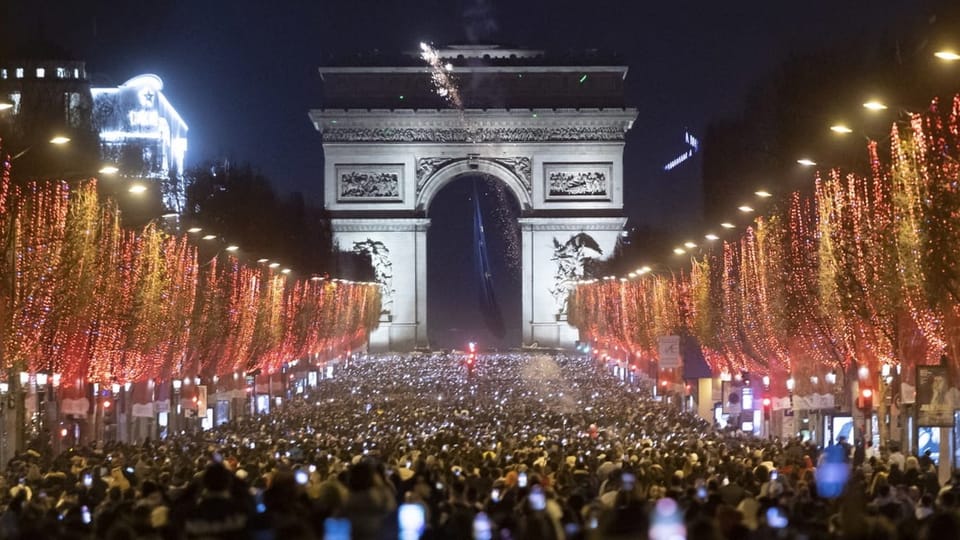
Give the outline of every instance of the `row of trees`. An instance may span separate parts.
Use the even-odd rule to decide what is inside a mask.
[[[285,362],[311,354],[359,346],[379,321],[380,285],[317,278],[296,279],[264,265],[247,265],[219,247],[199,247],[185,236],[167,232],[154,221],[132,232],[121,227],[119,211],[112,200],[98,197],[96,180],[12,182],[8,160],[0,178],[0,238],[3,256],[0,272],[0,335],[2,368],[7,372],[32,371],[62,374],[66,385],[78,379],[96,382],[126,382],[175,376],[209,376],[244,370],[274,371]]]
[[[842,371],[861,366],[877,370],[884,364],[900,364],[909,382],[915,365],[938,364],[942,358],[960,359],[960,164],[960,96],[945,106],[935,100],[925,113],[912,115],[906,129],[896,124],[890,133],[890,159],[881,159],[877,143],[868,144],[869,175],[843,174],[836,170],[816,179],[813,195],[793,194],[747,228],[739,239],[727,241],[693,261],[690,271],[625,279],[610,279],[580,284],[569,299],[570,320],[587,339],[655,358],[658,336],[680,333],[695,336],[714,373],[746,371],[766,373],[778,381],[793,375],[799,389],[832,370]],[[955,381],[960,364],[950,361]]]
[[[197,165],[187,171],[187,209],[183,216],[184,222],[201,226],[206,230],[221,234],[240,245],[246,253],[281,261],[288,265],[320,274],[327,274],[357,281],[371,281],[375,278],[370,258],[350,251],[340,251],[338,246],[333,245],[329,219],[324,210],[313,205],[299,193],[293,193],[286,197],[279,195],[268,178],[248,164],[232,165],[227,161]]]

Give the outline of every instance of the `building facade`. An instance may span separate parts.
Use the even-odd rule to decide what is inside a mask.
[[[315,127],[323,135],[325,200],[332,217],[333,240],[342,249],[369,254],[384,291],[384,308],[380,328],[371,335],[372,350],[406,350],[427,346],[426,251],[430,221],[427,213],[437,193],[449,183],[468,175],[485,175],[500,181],[519,202],[522,249],[522,343],[550,347],[572,346],[578,335],[566,320],[566,298],[576,281],[584,277],[584,260],[610,256],[624,225],[622,158],[625,132],[630,129],[637,113],[623,104],[623,82],[627,67],[613,64],[552,58],[539,51],[464,46],[440,50],[438,54],[446,79],[415,56],[384,61],[374,59],[363,65],[336,65],[319,68],[324,81],[324,108],[309,112]],[[460,106],[451,106],[453,91]]]
[[[154,74],[134,76],[120,86],[91,86],[84,62],[71,60],[0,60],[0,134],[4,153],[15,159],[14,174],[19,177],[55,177],[94,176],[105,166],[115,166],[119,175],[151,181],[158,187],[164,208],[170,211],[181,212],[185,204],[184,171],[188,126],[163,93],[163,81]],[[68,137],[70,142],[54,149],[48,142],[55,136]]]
[[[93,122],[99,135],[101,158],[107,163],[114,163],[121,175],[149,179],[161,186],[161,194],[164,206],[168,210],[179,213],[183,211],[185,206],[184,162],[187,149],[187,125],[163,93],[163,82],[157,75],[145,74],[134,77],[117,87],[96,87],[91,89],[93,101]]]

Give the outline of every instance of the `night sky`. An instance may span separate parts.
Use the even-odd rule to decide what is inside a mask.
[[[748,87],[792,53],[806,51],[849,36],[877,35],[904,17],[916,21],[926,0],[876,0],[866,9],[862,2],[745,0],[736,2],[611,0],[434,0],[430,1],[342,0],[281,2],[204,0],[149,3],[110,0],[73,2],[36,0],[29,2],[5,2],[0,15],[0,43],[7,51],[40,36],[59,44],[85,63],[94,83],[118,84],[139,73],[155,73],[165,81],[165,93],[190,126],[188,165],[225,157],[236,163],[248,162],[263,171],[281,192],[300,191],[317,204],[322,202],[322,141],[306,117],[309,109],[322,107],[317,66],[328,57],[373,50],[415,50],[421,40],[441,45],[452,43],[498,43],[558,51],[594,48],[618,53],[629,67],[627,103],[639,109],[639,118],[628,136],[625,160],[627,214],[635,225],[649,225],[676,231],[699,230],[699,172],[694,164],[664,175],[662,166],[684,150],[684,128],[701,137],[709,120],[738,113]],[[469,214],[461,214],[465,231],[470,228]]]

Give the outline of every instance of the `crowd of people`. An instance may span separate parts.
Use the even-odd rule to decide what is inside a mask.
[[[377,539],[395,538],[566,539],[620,538],[681,539],[960,538],[960,482],[940,485],[931,459],[889,452],[858,453],[840,444],[821,449],[799,440],[769,441],[726,430],[654,398],[643,388],[620,381],[590,358],[558,354],[503,353],[478,356],[474,363],[456,354],[370,356],[339,366],[334,376],[265,415],[240,418],[212,430],[133,445],[102,443],[53,455],[30,448],[9,462],[1,482],[0,539]]]

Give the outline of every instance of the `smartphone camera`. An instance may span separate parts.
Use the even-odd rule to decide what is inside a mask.
[[[518,476],[518,486],[521,488],[526,488],[528,483],[528,477],[526,472],[521,472]]]
[[[308,473],[303,470],[298,470],[295,474],[295,478],[296,482],[300,485],[306,485],[308,481]]]
[[[88,506],[82,506],[81,511],[82,521],[85,525],[89,525],[92,520],[91,514]]]
[[[484,512],[480,512],[475,516],[472,527],[473,531],[473,538],[477,540],[492,540],[493,536],[493,524]]]
[[[535,485],[528,496],[530,507],[533,511],[543,511],[546,507],[546,496],[542,489],[538,486]]]
[[[408,504],[401,504],[398,510],[398,522],[401,538],[419,538],[425,529],[426,521],[426,517],[424,507],[418,504]]]
[[[771,528],[780,529],[785,529],[788,525],[788,519],[783,511],[780,507],[774,506],[767,509],[766,516],[767,523]]]
[[[93,478],[91,473],[85,473],[83,476],[82,481],[84,486],[88,488],[90,488],[92,485]]]
[[[491,501],[494,503],[499,503],[500,501],[500,490],[496,488],[491,491]]]

